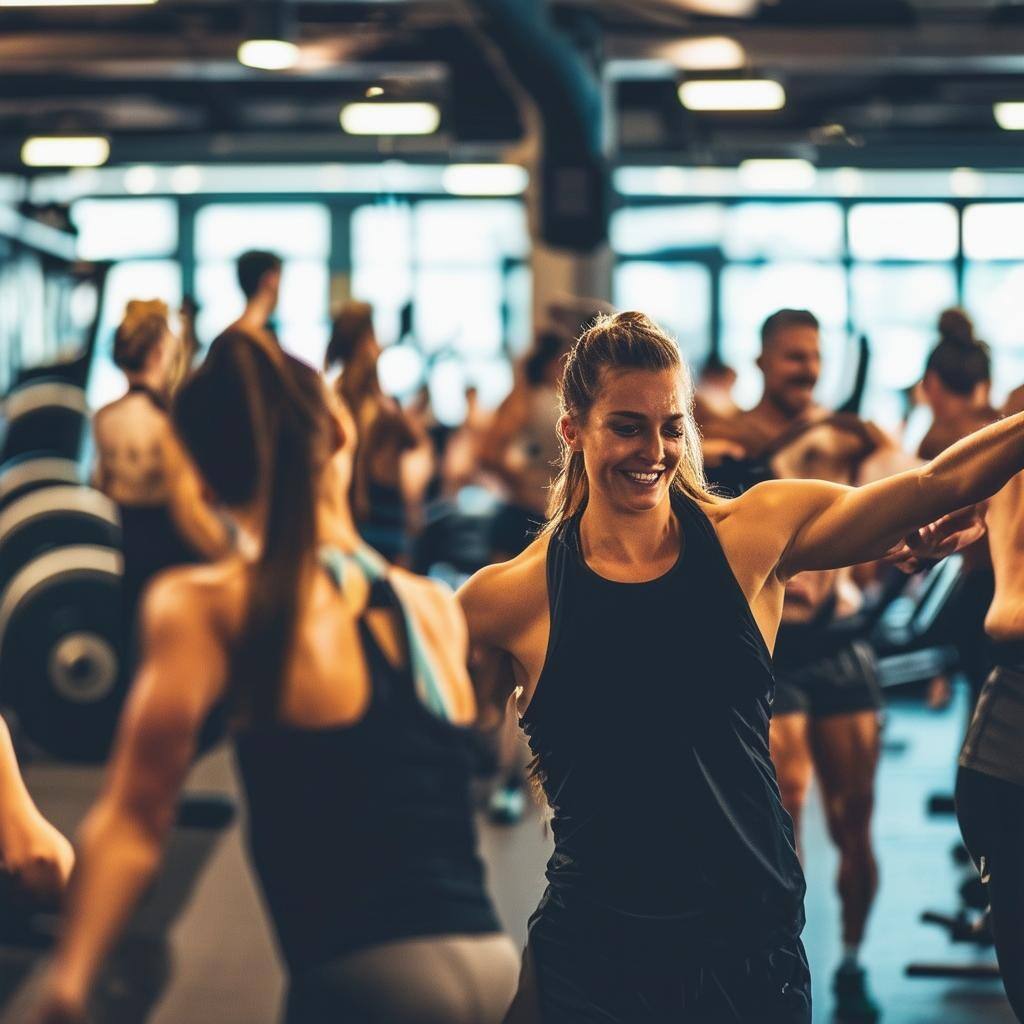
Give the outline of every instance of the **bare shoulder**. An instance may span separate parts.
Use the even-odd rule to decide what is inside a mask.
[[[156,631],[199,633],[207,632],[226,641],[240,629],[246,602],[247,575],[244,562],[234,558],[207,565],[173,567],[157,574],[146,587],[142,605],[142,624],[147,636]]]
[[[713,503],[702,503],[701,508],[716,527],[727,524],[754,527],[767,517],[770,523],[776,516],[788,514],[795,508],[812,498],[819,488],[831,486],[822,481],[791,479],[761,481],[736,498],[722,499]]]
[[[394,566],[389,573],[389,578],[404,599],[412,602],[419,613],[441,629],[446,635],[464,639],[466,633],[465,618],[453,591],[448,585],[440,581],[419,575]]]
[[[547,608],[546,563],[551,534],[545,534],[533,542],[519,555],[508,561],[484,567],[472,576],[459,590],[457,596],[468,621],[473,640],[496,640],[519,632],[524,622],[529,622]]]
[[[837,492],[848,489],[839,485],[817,480],[782,479],[760,482],[739,497],[701,505],[713,524],[731,561],[734,554],[758,565],[776,563],[804,523],[834,498]]]

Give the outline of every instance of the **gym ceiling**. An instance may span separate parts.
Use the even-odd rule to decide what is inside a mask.
[[[147,6],[20,7],[26,0],[0,0],[0,172],[24,173],[19,148],[29,134],[106,135],[111,141],[110,163],[257,162],[405,158],[483,160],[507,158],[523,135],[524,114],[515,78],[501,59],[501,32],[492,24],[489,0],[284,0],[162,0]],[[1024,3],[999,0],[562,0],[548,0],[549,29],[568,38],[604,85],[609,107],[609,155],[618,162],[732,165],[751,157],[805,157],[822,166],[1020,168],[1022,136],[1000,129],[993,116],[994,102],[1024,99]],[[742,66],[722,75],[777,79],[787,91],[786,107],[771,113],[693,113],[680,105],[679,83],[711,73],[685,69],[684,41],[724,35],[741,46]],[[441,107],[441,129],[433,135],[386,139],[347,135],[338,128],[339,107],[368,95],[384,101],[424,100]],[[299,66],[275,73],[244,68],[235,57],[240,41],[272,34],[289,36],[300,48]],[[519,5],[525,15],[544,0],[496,0]]]

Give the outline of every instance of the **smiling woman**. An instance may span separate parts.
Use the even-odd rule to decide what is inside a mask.
[[[563,433],[563,461],[553,486],[546,532],[551,532],[586,506],[590,487],[579,432],[585,428],[594,405],[600,401],[602,416],[595,417],[609,438],[622,437],[618,458],[627,460],[611,469],[621,483],[623,475],[633,483],[635,494],[660,497],[665,486],[691,498],[712,501],[704,475],[700,439],[693,416],[693,386],[675,342],[645,315],[638,312],[599,317],[567,359],[561,389],[562,415],[568,430]],[[623,373],[636,370],[649,371],[660,378],[653,405],[656,415],[653,419],[635,409],[634,375],[626,382]],[[636,437],[644,437],[648,443],[637,453]]]
[[[531,922],[520,987],[506,1024],[548,1020],[701,1020],[806,1024],[811,1020],[809,972],[802,945],[804,881],[767,743],[773,691],[771,651],[780,622],[786,581],[803,570],[836,568],[877,558],[907,533],[944,514],[987,497],[1024,466],[1024,414],[984,429],[924,467],[858,488],[810,480],[768,480],[731,501],[713,496],[705,485],[688,376],[674,343],[648,317],[636,312],[601,318],[575,343],[561,381],[563,459],[545,530],[519,557],[480,571],[459,591],[474,647],[478,697],[502,707],[514,693],[552,818],[555,849],[547,868],[548,888]]]

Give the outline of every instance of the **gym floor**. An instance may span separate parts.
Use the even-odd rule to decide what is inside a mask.
[[[246,867],[238,821],[225,831],[178,826],[173,834],[163,875],[114,959],[101,990],[96,1024],[273,1024],[282,992],[282,976],[255,887]],[[952,818],[929,818],[924,811],[928,793],[949,788],[964,707],[960,702],[939,714],[900,704],[889,711],[875,831],[883,881],[864,954],[875,991],[884,1006],[886,1024],[1008,1024],[1014,1021],[997,982],[908,979],[903,970],[909,961],[951,962],[990,961],[992,953],[952,946],[940,929],[919,922],[923,909],[953,910],[960,871],[949,856],[957,833]],[[523,940],[526,920],[541,890],[548,842],[535,813],[512,830],[482,825],[482,843],[499,912],[517,942]],[[836,864],[817,803],[813,798],[804,842],[808,884],[806,944],[814,974],[815,1022],[831,1022],[829,982],[839,951],[837,901],[832,890]],[[100,772],[36,763],[25,770],[29,785],[45,813],[66,831],[74,827],[95,792]],[[0,938],[0,1024],[23,1023],[43,953],[28,937]],[[230,754],[220,749],[197,766],[187,788],[194,793],[236,793]]]

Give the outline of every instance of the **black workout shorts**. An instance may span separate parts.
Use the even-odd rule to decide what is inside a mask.
[[[532,928],[522,965],[518,990],[504,1024],[695,1024],[811,1024],[811,982],[806,955],[799,939],[793,939],[782,946],[753,955],[718,953],[713,956],[685,958],[674,964],[640,964],[604,953],[582,942],[563,943]]]
[[[816,718],[867,711],[878,711],[883,705],[874,651],[866,641],[856,640],[834,654],[797,668],[777,668],[775,674],[776,684],[772,711],[773,717],[790,714],[803,713]]]

